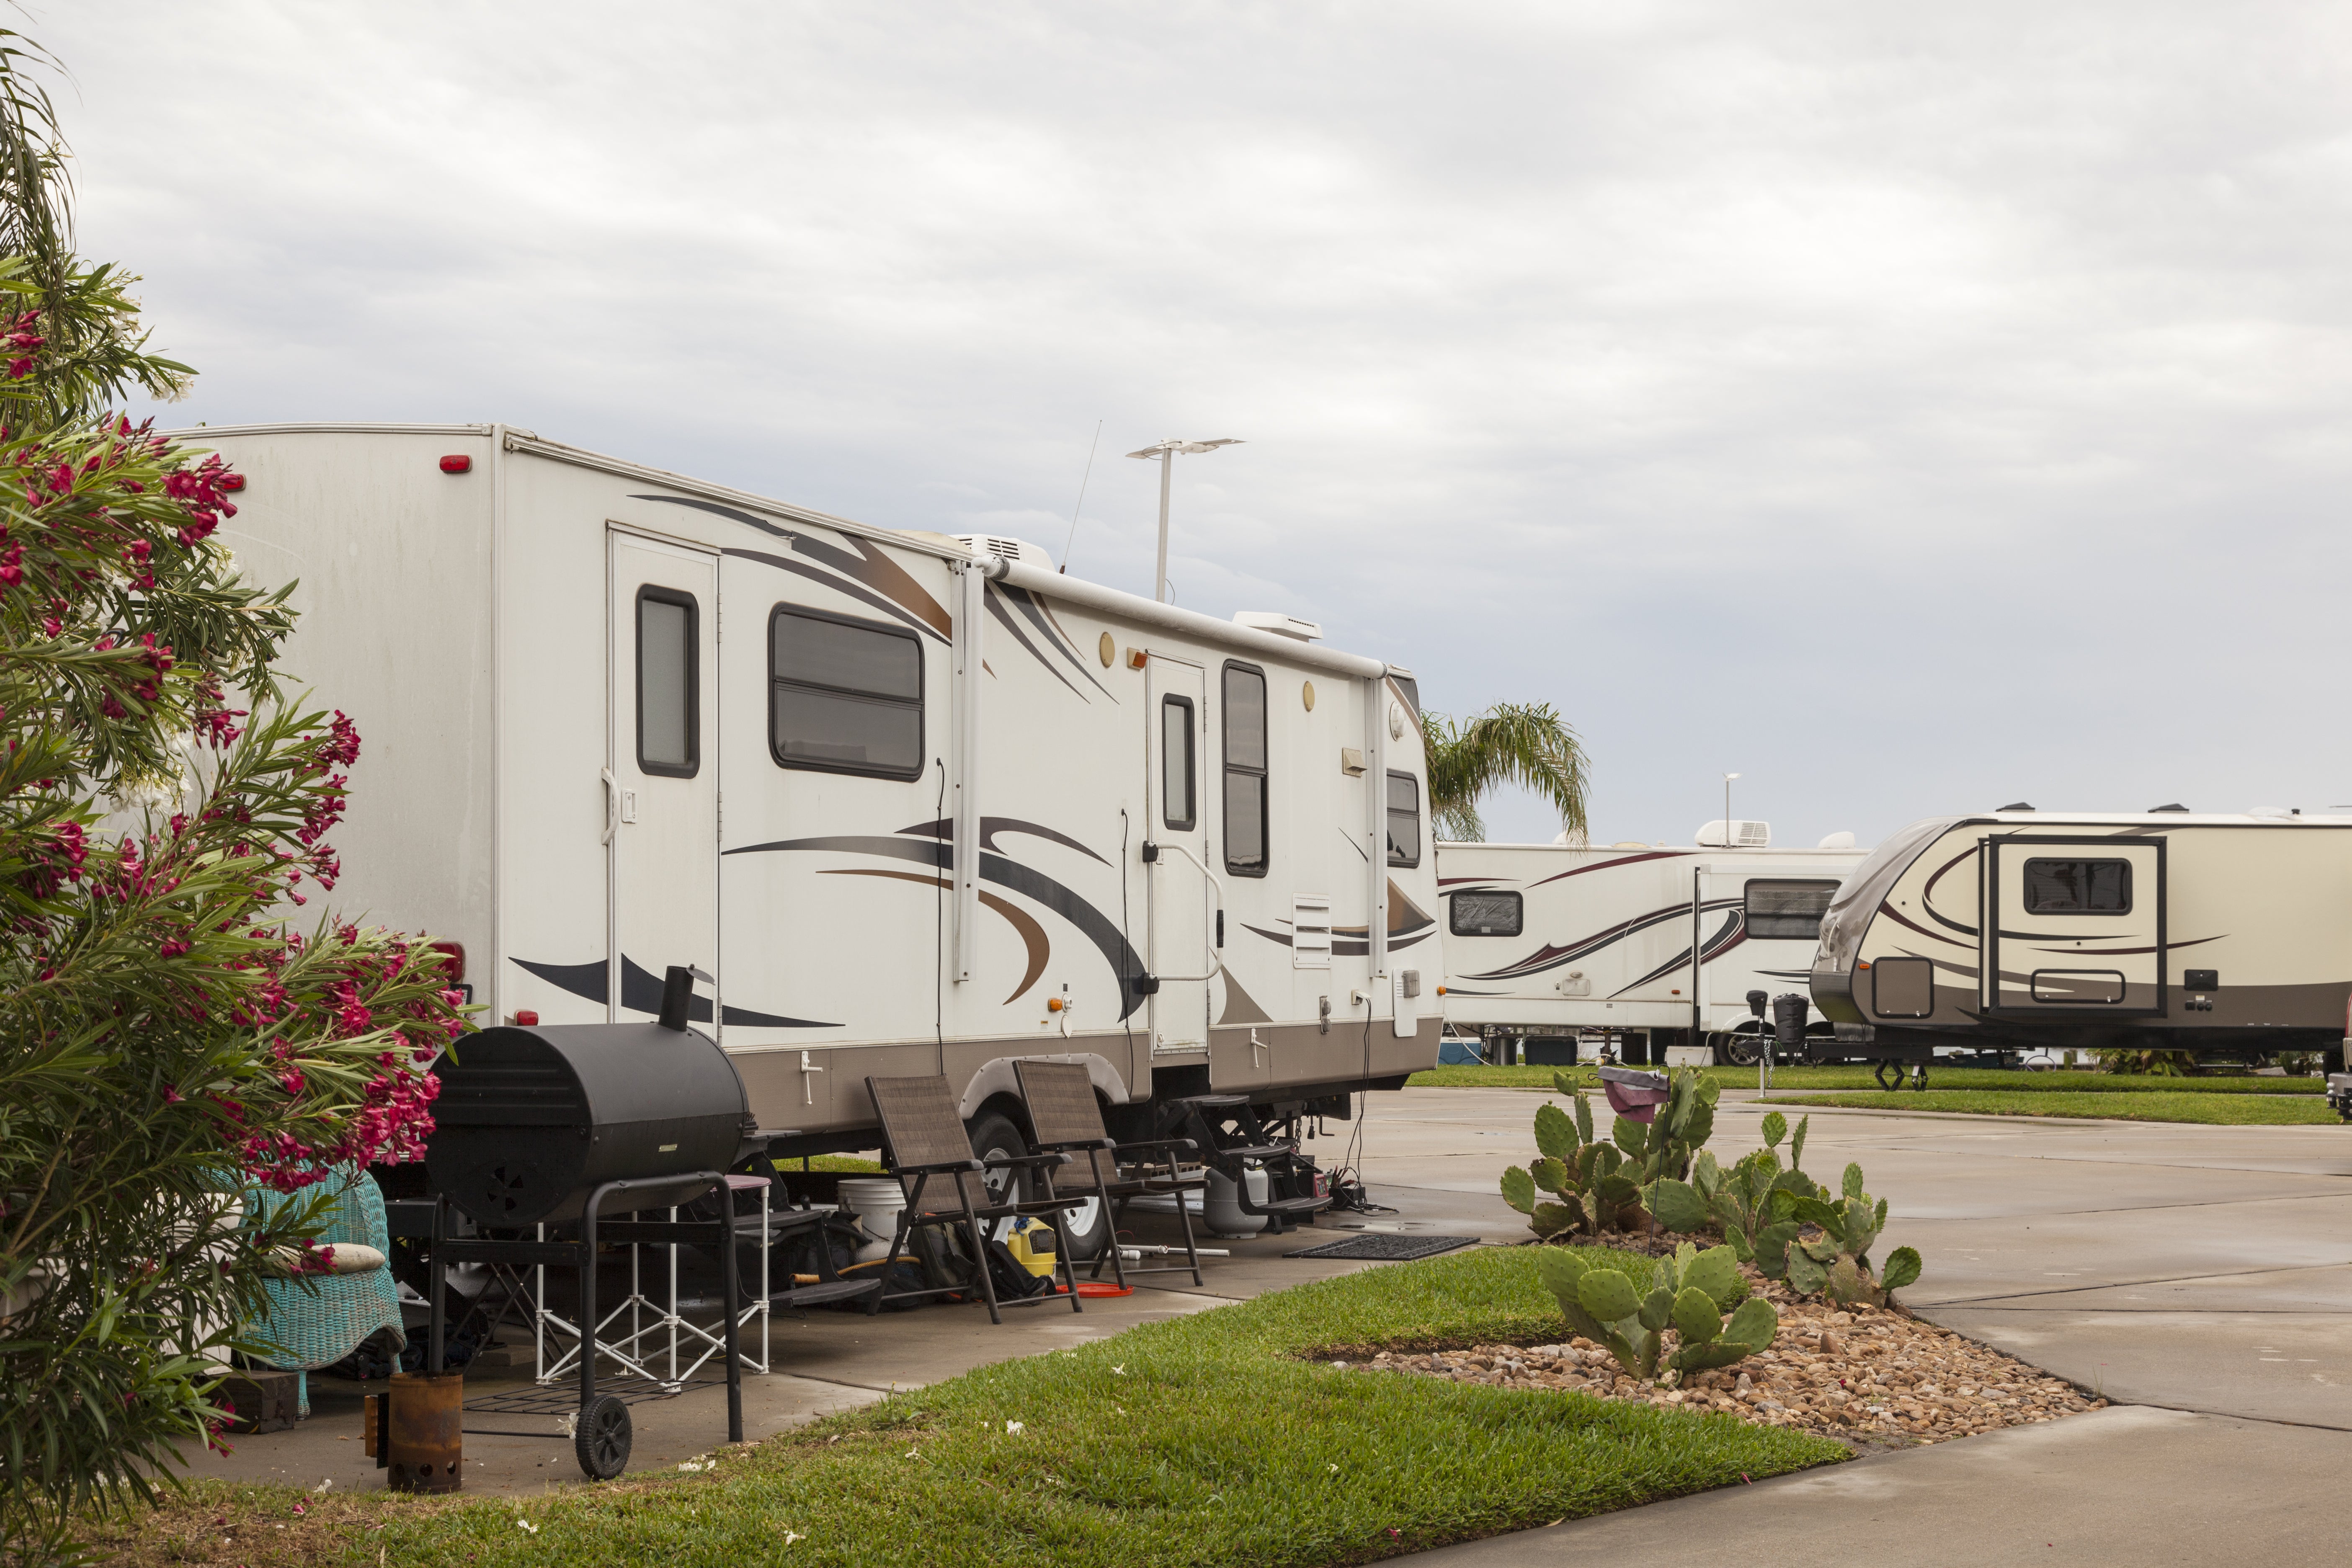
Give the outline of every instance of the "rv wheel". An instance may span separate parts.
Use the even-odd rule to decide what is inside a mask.
[[[1760,1058],[1759,1036],[1732,1032],[1717,1035],[1715,1038],[1716,1056],[1725,1064],[1744,1067],[1756,1066]]]

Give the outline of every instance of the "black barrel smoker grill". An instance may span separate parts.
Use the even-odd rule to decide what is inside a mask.
[[[633,1437],[626,1403],[595,1389],[598,1323],[596,1263],[599,1244],[690,1244],[715,1247],[721,1265],[729,1442],[741,1441],[740,1373],[737,1344],[738,1238],[726,1171],[761,1148],[739,1074],[715,1041],[686,1026],[694,972],[672,967],[667,981],[658,1023],[495,1027],[465,1037],[434,1069],[442,1082],[425,1163],[431,1186],[429,1250],[432,1310],[425,1370],[438,1375],[444,1363],[443,1270],[458,1263],[568,1267],[577,1269],[581,1342],[575,1454],[591,1479],[611,1479],[625,1469]],[[604,1215],[670,1208],[716,1192],[716,1220],[606,1220]],[[541,1226],[568,1227],[574,1234],[559,1239],[448,1236],[447,1209],[454,1205],[481,1231],[511,1233]]]

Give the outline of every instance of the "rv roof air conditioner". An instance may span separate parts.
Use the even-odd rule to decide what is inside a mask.
[[[2169,813],[2189,814],[2189,808],[2180,803],[2172,803],[2149,808],[2149,814]]]
[[[1233,619],[1234,625],[1308,642],[1321,640],[1324,629],[1318,624],[1279,612],[1242,611],[1234,614]]]
[[[1769,823],[1732,818],[1727,834],[1725,819],[1717,819],[1704,824],[1696,830],[1694,842],[1699,847],[1769,847],[1770,841]]]
[[[1819,841],[1817,847],[1822,849],[1851,849],[1856,847],[1856,837],[1852,831],[1838,831],[1826,836]]]
[[[1997,808],[2000,812],[2032,812],[2036,809],[2029,803],[2020,801]]]
[[[1027,541],[1011,537],[982,534],[952,535],[957,542],[976,553],[991,554],[1051,570],[1054,564],[1047,552],[1041,546]]]

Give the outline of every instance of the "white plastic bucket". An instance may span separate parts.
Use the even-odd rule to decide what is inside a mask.
[[[857,1217],[866,1232],[876,1239],[858,1248],[856,1262],[877,1261],[887,1258],[907,1196],[898,1178],[845,1178],[837,1184],[841,1206]]]
[[[1241,1238],[1260,1234],[1267,1224],[1265,1215],[1244,1213],[1239,1205],[1237,1184],[1213,1168],[1208,1173],[1207,1196],[1204,1210],[1207,1226],[1213,1235],[1224,1238]],[[1268,1194],[1267,1176],[1263,1168],[1246,1167],[1244,1174],[1251,1201],[1263,1205]]]

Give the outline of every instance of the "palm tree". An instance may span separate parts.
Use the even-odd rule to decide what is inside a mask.
[[[1499,784],[1515,782],[1534,791],[1558,807],[1570,841],[1580,840],[1587,828],[1588,762],[1578,737],[1549,703],[1499,703],[1459,724],[1442,713],[1424,713],[1423,725],[1429,773],[1430,807],[1434,837],[1468,841],[1483,840],[1486,829],[1475,807],[1479,799]]]

